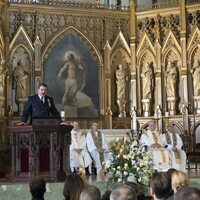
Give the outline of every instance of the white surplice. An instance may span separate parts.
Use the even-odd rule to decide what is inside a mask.
[[[88,152],[86,145],[86,136],[83,132],[79,131],[81,130],[77,131],[72,130],[71,133],[71,137],[70,154],[70,166],[73,172],[74,167],[75,168],[77,168],[81,166],[85,168],[91,165],[92,161],[92,160]],[[79,153],[73,150],[76,149],[81,149],[83,150]]]
[[[87,143],[87,147],[90,154],[93,159],[94,163],[94,165],[97,169],[97,174],[99,174],[99,172],[102,168],[102,162],[105,162],[107,160],[108,152],[108,148],[105,138],[104,134],[98,131],[98,132],[93,132],[91,131],[87,133],[87,138],[86,136]],[[104,149],[103,157],[103,161],[100,157],[100,153],[96,150],[97,148],[93,139],[92,134],[96,134],[96,136],[99,132],[100,134],[102,138],[102,144],[101,148]]]
[[[186,171],[186,155],[185,151],[182,150],[183,143],[181,138],[179,134],[175,133],[172,133],[168,132],[169,136],[169,139],[167,139],[168,136],[166,137],[167,134],[166,133],[162,135],[162,142],[165,147],[170,151],[172,159],[172,168],[179,170]],[[176,147],[178,154],[173,149],[173,147]],[[172,135],[175,134],[174,136]],[[176,143],[175,141],[176,139]]]
[[[142,136],[141,134],[140,143],[142,146],[146,146],[148,147],[148,151],[152,152],[151,153],[153,164],[153,166],[154,170],[161,171],[166,171],[171,168],[171,156],[168,150],[164,148],[163,147],[163,146],[160,134],[156,131],[144,130]],[[155,143],[157,143],[161,145],[161,148],[151,148],[150,146]]]

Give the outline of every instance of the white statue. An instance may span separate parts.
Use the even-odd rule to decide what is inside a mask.
[[[0,62],[0,97],[4,96],[5,84],[5,80],[7,72],[8,71],[4,69],[3,65],[5,62],[6,61],[2,60]]]
[[[125,85],[126,79],[126,74],[122,64],[119,64],[118,69],[116,71],[116,77],[117,93],[117,101],[119,108],[119,117],[126,117],[125,107],[126,105],[126,100],[125,93],[126,83]]]
[[[14,70],[13,77],[14,75],[14,86],[16,93],[16,101],[19,101],[20,98],[27,98],[29,94],[29,87],[28,89],[29,81],[29,73],[28,69],[24,64],[22,60],[19,60],[17,63],[17,65]]]
[[[178,73],[176,66],[171,62],[173,61],[168,61],[165,75],[166,79],[166,89],[167,97],[175,97],[173,98],[177,99],[177,90],[176,92],[177,87]]]
[[[190,71],[193,77],[193,82],[194,92],[194,96],[200,96],[200,64],[198,59],[195,59],[193,65],[192,69]]]
[[[151,100],[152,99],[152,95],[154,88],[154,76],[153,69],[150,65],[149,63],[145,63],[144,68],[143,66],[141,75],[142,79],[142,87],[143,95],[143,99],[147,99]]]

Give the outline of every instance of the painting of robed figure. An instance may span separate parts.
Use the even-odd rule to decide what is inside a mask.
[[[99,76],[98,65],[93,58],[89,49],[78,37],[70,33],[59,41],[54,47],[48,57],[44,67],[45,75],[45,81],[48,85],[48,91],[49,95],[53,97],[56,105],[57,109],[61,111],[65,111],[66,117],[71,118],[98,118],[99,114]]]

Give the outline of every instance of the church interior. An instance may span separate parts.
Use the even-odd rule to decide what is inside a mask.
[[[94,121],[100,125],[100,129],[109,141],[122,137],[127,130],[133,130],[135,134],[140,135],[150,121],[154,121],[160,134],[165,132],[167,122],[173,122],[175,130],[181,137],[183,141],[183,147],[187,156],[187,169],[191,177],[195,178],[193,184],[197,183],[200,172],[200,28],[200,0],[62,0],[0,0],[0,182],[10,182],[12,178],[13,151],[17,148],[22,149],[31,149],[30,142],[32,137],[26,134],[21,134],[12,138],[8,127],[12,127],[21,121],[21,116],[28,96],[37,93],[38,86],[42,81],[48,85],[48,95],[53,97],[55,105],[64,121],[68,124],[74,120],[79,122],[81,129],[88,130]],[[70,74],[76,76],[76,96],[71,95],[68,99],[66,92],[69,85],[75,84],[70,79]],[[50,138],[41,136],[40,140],[49,146]],[[17,154],[16,165],[22,155]],[[0,193],[4,191],[5,186],[1,186]],[[24,156],[29,155],[24,150]],[[21,181],[25,180],[21,177]]]

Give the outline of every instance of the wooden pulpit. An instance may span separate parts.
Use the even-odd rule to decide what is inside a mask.
[[[56,118],[38,118],[33,120],[32,125],[20,126],[9,126],[8,128],[10,135],[10,143],[12,147],[12,178],[17,179],[29,179],[40,176],[50,180],[58,180],[63,179],[64,175],[70,171],[69,157],[70,153],[69,151],[69,147],[71,143],[71,135],[70,133],[73,127],[74,126],[68,125],[60,125],[60,119]]]

